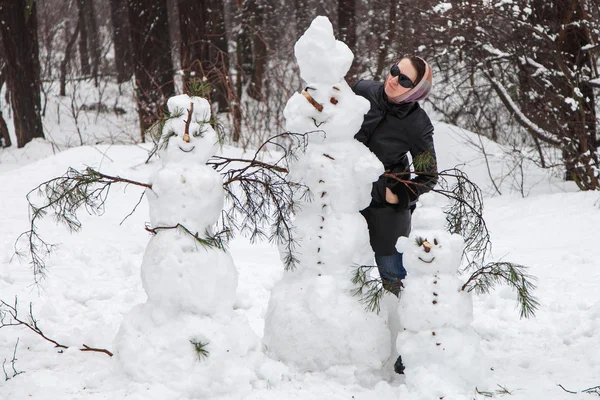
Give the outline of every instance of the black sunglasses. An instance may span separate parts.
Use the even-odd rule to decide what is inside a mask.
[[[400,72],[400,70],[397,64],[396,63],[392,65],[390,69],[390,73],[392,77],[398,77],[398,81],[399,85],[405,88],[409,88],[409,89],[414,87],[414,85],[410,78],[406,75]]]

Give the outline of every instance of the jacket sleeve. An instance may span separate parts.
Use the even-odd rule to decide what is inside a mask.
[[[410,148],[410,151],[413,162],[412,167],[415,177],[410,179],[410,183],[404,183],[396,181],[388,186],[392,192],[398,196],[399,202],[399,207],[409,208],[417,202],[420,195],[429,191],[435,187],[438,179],[437,162],[433,139],[433,126],[429,125],[416,135]],[[409,176],[400,174],[398,177],[408,179]]]
[[[351,86],[351,88],[355,94],[363,96],[365,95],[367,89],[367,85],[365,80],[363,79],[359,79],[358,81]]]

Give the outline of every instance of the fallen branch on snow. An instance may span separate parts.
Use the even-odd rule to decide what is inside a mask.
[[[25,321],[19,317],[18,310],[18,300],[16,295],[14,305],[10,305],[0,299],[0,329],[9,326],[24,326],[43,338],[45,340],[55,345],[55,348],[68,349],[69,347],[61,344],[45,335],[38,325],[38,321],[34,318],[32,308],[32,303],[29,304],[29,310],[28,321]],[[113,353],[105,349],[95,348],[82,344],[83,348],[78,349],[81,351],[90,352],[98,352],[106,354],[112,357]],[[7,316],[10,317],[7,323]]]

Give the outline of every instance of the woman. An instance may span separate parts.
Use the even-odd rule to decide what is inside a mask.
[[[361,212],[368,223],[371,244],[384,286],[397,295],[406,272],[402,262],[402,254],[397,252],[395,245],[399,236],[408,236],[411,228],[411,213],[419,196],[433,188],[437,182],[437,171],[433,137],[433,126],[425,111],[419,106],[418,101],[426,98],[431,90],[432,82],[432,71],[426,61],[414,55],[406,55],[392,65],[385,83],[368,80],[360,80],[352,87],[355,93],[364,97],[370,101],[371,107],[365,118],[360,131],[354,137],[365,144],[382,162],[386,171],[373,186],[371,204]],[[407,153],[411,155],[415,178],[410,179],[411,173]]]

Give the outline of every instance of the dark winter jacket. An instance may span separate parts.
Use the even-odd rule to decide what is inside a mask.
[[[399,236],[408,236],[410,229],[410,209],[417,201],[420,195],[432,189],[437,184],[437,169],[433,139],[433,126],[425,111],[416,103],[395,104],[388,102],[383,83],[369,80],[360,80],[352,87],[355,93],[364,97],[370,101],[371,107],[364,119],[363,125],[355,138],[365,144],[382,162],[386,171],[404,180],[410,180],[410,184],[406,184],[382,175],[373,185],[371,205],[362,212],[368,222],[372,247],[377,254],[384,255],[396,254],[395,244]],[[399,197],[399,204],[390,204],[385,201],[385,190],[386,186]],[[418,172],[414,178],[410,179],[411,174],[407,153],[410,153],[413,161],[413,170]]]

